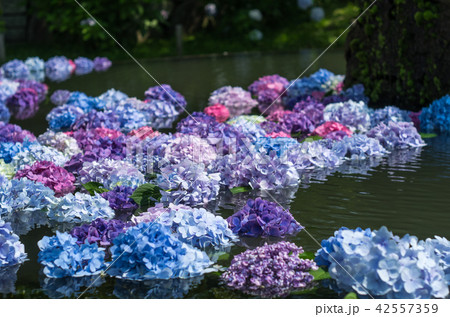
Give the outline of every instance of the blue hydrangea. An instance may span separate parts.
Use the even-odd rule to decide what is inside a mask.
[[[350,100],[357,101],[357,102],[361,101],[367,104],[369,103],[369,99],[370,98],[365,95],[365,90],[364,85],[360,84],[355,84],[344,91],[342,92],[340,96],[341,96],[346,100]]]
[[[421,147],[426,145],[412,122],[392,122],[392,121],[387,124],[381,123],[377,126],[370,130],[367,134],[368,137],[374,138],[378,140],[383,147],[389,150],[398,149],[405,149],[411,147]]]
[[[187,103],[183,95],[174,90],[171,86],[166,84],[162,84],[157,86],[151,87],[145,92],[146,100],[150,101],[153,100],[159,100],[171,103],[174,105],[177,112],[181,112],[186,107]]]
[[[112,110],[116,108],[119,103],[123,100],[128,98],[128,96],[124,93],[118,90],[112,89],[111,89],[97,97],[101,100],[102,100],[105,105],[105,109],[107,109]]]
[[[0,220],[0,267],[11,266],[25,261],[26,257],[24,246],[20,241],[18,236],[13,232],[9,223],[5,223],[1,218]]]
[[[108,271],[109,275],[123,279],[135,280],[158,279],[185,278],[189,278],[202,275],[212,263],[206,253],[182,242],[174,236],[169,228],[158,223],[141,223],[136,226],[129,229],[124,233],[120,235],[113,241],[113,245],[110,249],[113,264]]]
[[[16,155],[24,150],[22,143],[6,142],[2,142],[4,143],[0,143],[0,159],[3,159],[5,163],[11,163],[12,160]]]
[[[25,60],[25,64],[27,67],[29,71],[29,79],[31,79],[36,81],[43,82],[45,78],[45,70],[44,72],[45,66],[45,61],[38,57],[30,57]]]
[[[89,295],[95,292],[97,288],[101,286],[105,281],[105,279],[97,276],[91,276],[75,277],[51,278],[47,277],[40,275],[40,284],[41,288],[46,295],[52,299],[58,299],[77,298],[84,292]]]
[[[8,123],[10,119],[11,115],[9,109],[8,109],[3,101],[0,101],[0,121],[2,121],[6,123]]]
[[[446,280],[448,285],[450,285],[450,241],[443,237],[435,236],[435,239],[427,239],[426,242],[432,250],[433,249],[439,260],[439,264],[444,271]]]
[[[398,107],[392,106],[388,106],[383,108],[370,111],[371,121],[371,126],[374,127],[382,123],[387,125],[391,122],[411,122],[409,115],[409,111],[399,109]]]
[[[372,157],[379,157],[384,155],[388,153],[388,152],[380,143],[377,139],[367,137],[366,135],[356,134],[351,137],[346,136],[340,141],[335,142],[332,147],[332,150],[335,151],[337,155],[348,158],[354,160],[359,160],[366,159]]]
[[[162,202],[167,202],[177,204],[183,204],[193,206],[206,203],[215,199],[218,195],[220,187],[220,175],[217,173],[209,173],[203,163],[196,163],[187,159],[177,164],[164,166],[157,178],[157,184],[162,190]]]
[[[26,79],[28,79],[29,75],[29,71],[26,65],[23,61],[17,59],[13,59],[2,66],[3,74],[4,77],[11,80]]]
[[[45,236],[37,243],[40,250],[38,260],[44,267],[43,273],[48,277],[56,278],[69,277],[79,277],[100,274],[105,267],[105,253],[103,248],[99,248],[97,244],[86,244],[77,245],[77,239],[73,237],[68,233],[61,233],[57,231],[55,236],[49,237]]]
[[[20,263],[19,265],[8,266],[4,267],[0,267],[0,294],[3,294],[16,293],[15,286],[17,279],[17,273],[20,267]]]
[[[45,71],[46,77],[53,81],[60,82],[66,80],[70,77],[72,71],[72,67],[69,62],[68,58],[61,56],[56,56],[51,58],[45,62]]]
[[[273,151],[277,154],[278,157],[282,156],[291,148],[295,147],[298,143],[296,139],[284,137],[279,137],[275,138],[269,137],[261,137],[255,140],[254,145],[258,152],[262,150],[268,154]]]
[[[211,247],[219,249],[231,245],[232,241],[237,238],[229,228],[226,220],[209,212],[203,208],[192,208],[188,206],[170,204],[166,211],[160,214],[155,221],[171,228],[173,234],[181,241],[197,248],[206,248]],[[157,213],[160,213],[161,203],[155,207],[148,209],[146,213],[134,218],[134,222],[138,222],[142,219],[148,219],[145,214],[152,214],[154,208]]]
[[[85,93],[76,91],[71,93],[65,104],[70,105],[75,106],[83,110],[84,113],[87,113],[93,109],[96,108],[97,103],[99,103],[100,99],[92,97],[87,96]]]
[[[354,230],[343,228],[335,232],[334,236],[322,241],[322,247],[316,254],[316,264],[327,266],[331,277],[336,280],[337,286],[346,291],[353,291],[362,296],[370,295],[377,298],[411,299],[416,298],[442,298],[447,296],[449,292],[443,268],[439,264],[440,259],[431,244],[423,241],[418,241],[417,237],[407,235],[402,238],[393,235],[385,226],[378,230],[374,230],[358,228]]]
[[[15,94],[21,84],[17,81],[12,81],[7,79],[3,79],[0,83],[0,101],[1,101],[6,104],[6,100],[11,96]]]
[[[144,102],[145,108],[141,109],[146,115],[148,120],[151,122],[155,121],[160,118],[168,118],[175,117],[180,114],[180,107],[178,107],[173,103],[167,101],[155,100],[150,100],[145,103]]]
[[[69,160],[63,153],[51,147],[45,146],[35,142],[25,148],[20,152],[13,157],[11,164],[15,167],[16,171],[20,170],[24,168],[28,165],[31,165],[37,161],[48,161],[53,163],[58,166],[63,166]]]
[[[290,146],[286,153],[286,159],[293,163],[293,164],[297,170],[302,170],[316,168],[334,168],[341,165],[343,162],[343,156],[336,152],[328,148],[324,141],[315,141],[313,142],[306,142],[300,143],[294,146]]]
[[[261,120],[257,120],[258,116],[254,116],[257,117],[253,122],[251,118],[249,120],[248,116],[239,116],[234,118],[230,121],[226,123],[230,124],[241,132],[252,141],[265,137],[266,133],[264,129],[259,125],[260,121]]]
[[[117,114],[120,125],[121,130],[125,133],[127,133],[131,131],[147,125],[148,121],[146,116],[143,112],[136,109],[129,104],[125,103],[121,103],[115,110],[116,115]]]
[[[75,73],[77,75],[85,75],[92,72],[94,68],[94,62],[91,60],[87,58],[83,57],[79,57],[74,60],[75,66],[76,64]]]
[[[73,222],[77,223],[82,222],[91,222],[97,218],[108,219],[113,218],[115,214],[113,209],[110,209],[109,202],[98,194],[94,196],[78,192],[74,194],[70,193],[60,198],[55,199],[55,202],[49,207],[48,216],[50,219],[60,222]]]
[[[46,119],[48,121],[50,129],[57,132],[64,131],[68,131],[79,118],[83,116],[84,112],[81,108],[71,105],[63,105],[54,108],[47,114]]]
[[[45,213],[50,205],[55,202],[54,192],[52,190],[41,183],[37,182],[36,183],[26,178],[23,178],[19,180],[14,179],[10,181],[5,181],[0,184],[0,215],[3,215],[11,213],[19,213],[37,211],[41,211]]]
[[[370,118],[369,109],[365,103],[361,101],[357,102],[350,100],[345,102],[330,104],[325,107],[324,112],[324,121],[334,121],[348,127],[353,132],[357,131],[362,132],[366,132],[370,128],[371,124]]]
[[[446,95],[440,99],[436,100],[431,103],[429,107],[423,108],[420,117],[420,124],[421,130],[428,133],[435,132],[444,133],[450,131],[450,95]]]

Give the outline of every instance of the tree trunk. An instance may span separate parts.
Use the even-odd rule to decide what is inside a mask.
[[[357,83],[364,84],[372,107],[382,107],[388,105],[395,105],[401,108],[412,110],[418,110],[427,105],[432,101],[450,92],[450,0],[378,0],[370,10],[366,12],[352,28],[348,35],[346,51],[347,67],[345,85],[350,86]],[[356,0],[363,10],[374,1]]]

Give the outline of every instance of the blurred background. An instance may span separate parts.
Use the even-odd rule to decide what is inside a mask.
[[[344,0],[285,0],[281,1],[265,0],[215,0],[79,0],[81,4],[122,44],[136,57],[157,57],[252,51],[293,51],[306,48],[323,48],[336,39],[357,15],[359,10],[354,1]],[[74,0],[2,0],[2,21],[0,32],[4,34],[6,49],[6,58],[24,58],[35,55],[45,58],[59,54],[70,56],[72,51],[74,55],[94,56],[106,55],[114,60],[127,58],[117,45],[108,36],[77,4]],[[343,46],[345,42],[345,36],[336,45]]]

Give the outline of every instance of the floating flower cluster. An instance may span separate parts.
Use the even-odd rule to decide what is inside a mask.
[[[435,132],[444,133],[450,131],[450,95],[446,95],[440,99],[436,100],[430,104],[430,106],[422,109],[422,111],[419,117],[420,119],[420,126],[423,131],[428,132]]]
[[[231,118],[239,115],[244,114],[250,113],[251,109],[257,106],[258,102],[251,98],[250,92],[246,91],[240,87],[236,87],[226,86],[214,91],[209,98],[208,103],[211,106],[217,104],[223,105],[228,108]]]
[[[46,236],[38,242],[39,250],[39,261],[44,267],[43,273],[48,277],[56,278],[69,277],[80,277],[100,274],[105,267],[104,259],[105,255],[104,249],[100,248],[95,244],[86,243],[79,245],[76,238],[67,233],[61,233],[57,231],[55,236],[50,237]]]
[[[5,223],[1,218],[0,220],[0,268],[2,267],[14,265],[25,261],[26,257],[24,246],[20,241],[18,236],[13,232],[11,227],[9,223]]]
[[[357,102],[350,100],[343,103],[339,103],[331,104],[327,105],[324,110],[324,117],[325,121],[334,121],[342,124],[348,127],[353,132],[357,131],[362,132],[366,132],[370,128],[371,124],[371,120],[369,112],[369,109],[365,103],[361,101]]]
[[[141,223],[136,226],[131,228],[113,240],[113,245],[110,249],[112,257],[113,264],[108,271],[108,275],[124,279],[134,280],[157,279],[188,278],[202,275],[208,267],[212,264],[206,253],[184,243],[173,236],[169,228],[158,223]],[[129,247],[133,242],[133,248]]]
[[[133,187],[121,186],[116,186],[113,190],[99,194],[109,202],[109,206],[115,211],[115,218],[125,221],[129,219],[134,211],[138,209],[138,205],[130,198],[133,193],[135,189]]]
[[[81,226],[73,228],[70,233],[73,237],[77,238],[77,244],[80,245],[87,243],[91,244],[96,243],[99,247],[103,247],[105,248],[111,246],[113,240],[122,233],[125,232],[128,225],[119,220],[114,219],[106,220],[99,218],[88,224],[84,224]]]
[[[227,221],[233,233],[243,236],[257,237],[261,236],[266,237],[268,236],[283,237],[287,235],[293,235],[297,233],[303,228],[294,218],[290,212],[286,210],[276,203],[267,201],[257,197],[255,200],[250,199],[243,208],[228,218]]]
[[[332,278],[336,280],[337,286],[347,291],[353,291],[363,296],[370,296],[381,298],[411,299],[416,298],[445,298],[449,292],[445,274],[449,262],[447,256],[449,246],[448,242],[440,237],[434,240],[420,241],[415,237],[406,235],[402,238],[393,235],[385,226],[377,230],[363,229],[359,228],[354,230],[343,228],[335,232],[334,236],[322,241],[322,247],[316,254],[316,261],[318,265],[328,266],[328,270]]]
[[[133,223],[148,222],[157,222],[169,227],[175,236],[181,241],[195,247],[204,249],[208,247],[219,248],[228,246],[235,238],[226,221],[221,217],[213,214],[202,208],[192,208],[188,206],[170,204],[168,208],[164,210],[161,203],[156,206],[148,209],[148,211],[132,219]]]
[[[412,122],[399,122],[399,123],[391,121],[387,124],[381,123],[377,126],[370,130],[366,135],[370,137],[378,140],[382,146],[388,150],[412,148],[425,146],[425,142],[424,142],[414,126]]]
[[[248,250],[234,257],[229,268],[221,277],[228,287],[250,294],[265,297],[282,297],[287,295],[292,290],[305,288],[309,286],[313,280],[313,276],[309,272],[318,268],[313,260],[300,259],[299,256],[304,250],[292,243],[286,242],[281,242],[272,245],[266,244],[253,250]]]

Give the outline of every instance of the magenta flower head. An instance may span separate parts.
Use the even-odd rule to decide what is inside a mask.
[[[230,117],[230,113],[227,107],[219,103],[216,103],[216,104],[209,106],[204,109],[204,113],[211,116],[216,118],[217,122],[225,122]]]
[[[29,88],[21,88],[13,95],[7,99],[7,105],[12,114],[16,119],[21,120],[27,119],[33,117],[39,109],[38,101],[39,97],[37,92],[33,89]]]
[[[54,191],[56,197],[61,197],[75,190],[74,181],[75,183],[75,178],[72,174],[68,172],[63,168],[58,166],[51,162],[47,161],[36,161],[32,166],[28,166],[23,169],[18,171],[15,176],[16,179],[27,178],[30,180],[41,183],[48,187]]]
[[[147,138],[153,138],[159,135],[160,134],[158,131],[154,131],[151,127],[147,126],[143,126],[138,129],[133,130],[128,133],[127,136],[132,137],[136,137],[140,139],[140,140],[144,140]]]
[[[352,136],[353,133],[345,126],[337,122],[332,121],[328,121],[323,124],[317,127],[316,128],[312,133],[312,135],[319,135],[317,136],[325,137],[329,134],[333,132],[342,131],[348,136]]]

